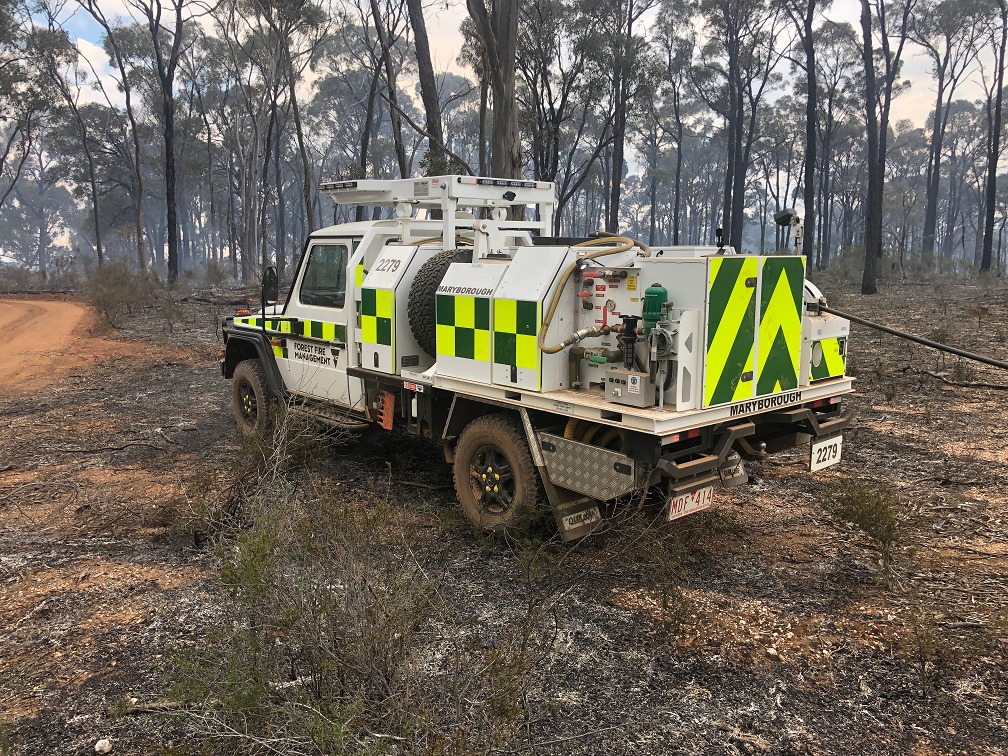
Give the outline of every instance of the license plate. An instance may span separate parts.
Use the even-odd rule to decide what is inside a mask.
[[[710,486],[688,493],[679,495],[669,500],[668,521],[673,520],[708,508],[713,504],[714,486]]]
[[[842,445],[843,435],[839,435],[815,441],[811,445],[810,471],[814,472],[839,463],[841,459]]]

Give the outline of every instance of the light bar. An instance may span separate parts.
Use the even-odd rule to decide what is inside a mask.
[[[335,181],[333,182],[328,182],[320,184],[320,191],[327,191],[343,189],[353,189],[358,187],[358,181]]]
[[[490,186],[509,188],[521,188],[538,189],[551,188],[552,184],[548,182],[527,181],[477,177],[469,176],[463,177],[459,176],[457,180],[459,184]]]

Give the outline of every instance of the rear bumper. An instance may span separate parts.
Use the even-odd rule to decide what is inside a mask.
[[[765,456],[761,430],[771,430],[774,437],[791,436],[797,441],[788,445],[794,447],[803,433],[813,439],[842,433],[852,422],[855,413],[850,409],[844,409],[825,417],[818,415],[810,407],[799,407],[779,412],[768,413],[749,420],[735,423],[715,431],[709,452],[676,459],[673,455],[665,456],[658,460],[656,467],[663,478],[669,479],[669,494],[676,495],[693,491],[716,482],[719,478],[718,471],[736,446],[745,458]]]

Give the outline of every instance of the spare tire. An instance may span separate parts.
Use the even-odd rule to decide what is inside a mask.
[[[412,283],[409,294],[407,312],[409,324],[414,337],[421,348],[431,357],[436,357],[436,293],[451,263],[470,263],[472,259],[472,249],[452,249],[436,253],[421,266]]]

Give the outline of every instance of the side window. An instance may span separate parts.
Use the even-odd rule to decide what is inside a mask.
[[[345,302],[346,282],[346,268],[349,257],[348,247],[344,244],[314,244],[310,250],[307,264],[300,288],[299,299],[302,304],[337,308],[342,308]]]

